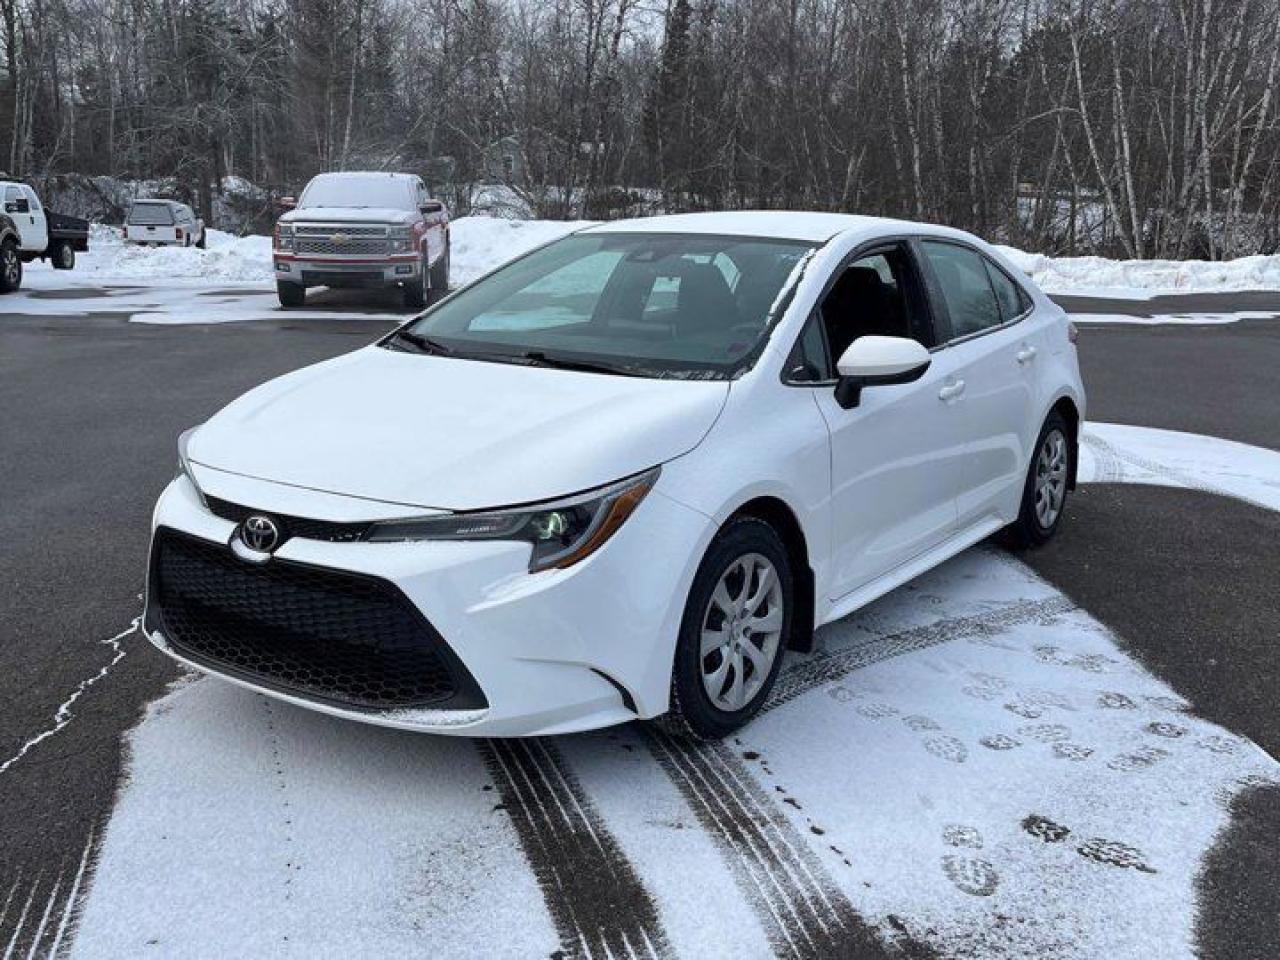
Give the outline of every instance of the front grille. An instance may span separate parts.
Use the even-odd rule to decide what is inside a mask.
[[[300,237],[296,239],[296,254],[301,255],[353,256],[386,256],[389,251],[387,240],[383,238],[361,238],[349,236],[342,242],[335,242],[331,237]]]
[[[160,629],[178,653],[199,664],[276,689],[356,709],[432,708],[471,709],[488,705],[473,678],[429,622],[393,584],[380,579],[273,558],[262,566],[241,561],[226,547],[160,527],[153,543],[147,608],[149,629]]]
[[[291,537],[332,542],[353,542],[361,540],[372,524],[368,522],[332,522],[257,510],[214,497],[206,497],[206,502],[211,512],[218,517],[239,524],[253,514],[263,514],[272,517],[280,531],[280,544]]]
[[[336,224],[295,224],[295,233],[301,237],[328,237],[335,233],[341,233],[354,237],[385,237],[388,227],[379,225]]]

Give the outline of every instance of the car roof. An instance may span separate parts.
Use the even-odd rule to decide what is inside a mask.
[[[419,179],[417,175],[405,173],[380,171],[333,171],[318,174],[312,179],[325,178],[363,179],[387,179],[413,181]]]
[[[729,212],[678,214],[607,222],[585,229],[584,233],[619,233],[640,232],[706,234],[787,239],[824,243],[839,234],[850,232],[864,233],[868,235],[928,234],[969,238],[967,234],[950,228],[896,219],[847,214],[791,211],[733,211]]]

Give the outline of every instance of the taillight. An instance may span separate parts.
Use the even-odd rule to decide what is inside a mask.
[[[184,231],[180,228],[176,228],[176,239],[180,241],[184,239]]]
[[[1079,335],[1079,331],[1074,322],[1069,321],[1067,327],[1067,333],[1069,342],[1073,344],[1077,343]]]

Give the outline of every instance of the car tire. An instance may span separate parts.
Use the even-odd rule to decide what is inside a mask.
[[[70,270],[74,268],[76,259],[74,248],[70,242],[64,240],[57,243],[52,253],[51,262],[54,269],[63,270]]]
[[[685,739],[712,740],[723,738],[749,722],[763,706],[777,677],[795,623],[795,582],[784,543],[771,525],[759,519],[747,517],[732,521],[714,538],[697,571],[685,606],[673,664],[669,712],[655,720],[662,730]],[[747,655],[746,644],[760,654],[760,659]],[[772,583],[766,583],[766,568],[772,572]],[[726,638],[724,644],[716,646],[718,636]],[[770,629],[758,629],[759,624],[770,624]]]
[[[20,289],[23,273],[22,261],[17,243],[11,239],[0,244],[0,293],[8,293]]]
[[[277,290],[280,303],[282,307],[289,308],[300,307],[305,304],[306,291],[305,287],[299,284],[287,281],[277,281]]]
[[[1040,546],[1052,539],[1062,521],[1072,473],[1074,450],[1066,420],[1056,411],[1052,411],[1044,422],[1031,455],[1017,520],[1006,529],[1007,540],[1016,550]]]
[[[430,295],[430,274],[429,265],[424,255],[418,275],[411,280],[403,283],[403,304],[406,309],[420,310],[428,304]]]

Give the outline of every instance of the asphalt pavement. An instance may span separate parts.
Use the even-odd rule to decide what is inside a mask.
[[[0,305],[0,664],[0,880],[75,868],[106,821],[123,766],[122,736],[178,672],[135,632],[116,640],[139,614],[151,505],[175,471],[175,436],[255,384],[297,367],[349,351],[378,337],[395,320],[271,320],[211,326],[146,326],[110,314],[41,318],[5,316]],[[1200,492],[1116,485],[1084,488],[1071,500],[1063,536],[1049,548],[1025,555],[1031,566],[1113,628],[1136,657],[1190,701],[1194,710],[1280,755],[1280,679],[1274,647],[1280,616],[1274,585],[1280,572],[1280,518],[1254,507]],[[1090,397],[1089,418],[1197,432],[1280,449],[1280,400],[1273,389],[1280,364],[1280,319],[1210,327],[1084,326],[1079,350]],[[1280,789],[1241,795],[1232,827],[1205,868],[1200,936],[1205,956],[1273,957],[1280,930],[1273,864],[1280,862]],[[1070,309],[1095,312],[1280,311],[1280,294],[1227,294],[1153,302],[1069,301]]]

